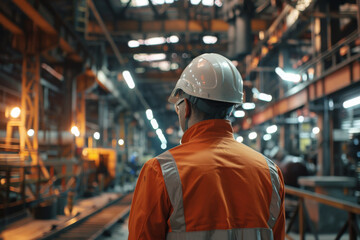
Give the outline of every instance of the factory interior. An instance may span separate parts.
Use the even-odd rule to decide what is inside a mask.
[[[196,57],[204,53],[217,53],[229,58],[241,74],[244,86],[244,103],[237,107],[230,118],[236,140],[260,152],[275,162],[282,171],[286,187],[286,239],[360,239],[359,223],[360,205],[360,0],[50,0],[0,0],[0,239],[127,239],[127,225],[132,196],[141,167],[148,160],[180,144],[182,133],[174,106],[167,101],[183,70]]]

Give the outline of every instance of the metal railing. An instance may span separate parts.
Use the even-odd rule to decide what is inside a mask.
[[[285,190],[287,195],[296,196],[298,199],[296,208],[287,226],[286,231],[286,239],[293,239],[288,235],[298,215],[299,227],[299,234],[301,240],[305,239],[305,229],[306,225],[305,220],[307,220],[306,215],[306,210],[304,204],[305,199],[308,200],[312,200],[325,205],[339,209],[348,213],[348,219],[338,233],[335,239],[338,240],[345,233],[347,228],[349,231],[349,240],[356,240],[358,235],[360,238],[360,233],[357,221],[356,215],[360,215],[360,205],[352,202],[346,201],[325,195],[316,193],[309,191],[300,189],[294,187],[286,186]],[[316,240],[319,239],[318,235],[316,231],[312,230],[312,232]]]
[[[78,186],[81,184],[85,189],[90,174],[95,172],[95,167],[92,161],[78,161],[68,160],[44,161],[43,164],[34,164],[30,162],[21,161],[14,156],[5,160],[0,160],[0,219],[7,224],[7,218],[10,212],[10,208],[15,207],[22,207],[22,209],[29,207],[35,206],[40,203],[45,201],[54,199],[59,196],[63,196],[70,191],[79,191]],[[44,177],[42,173],[42,168],[45,167],[49,172],[49,177]]]

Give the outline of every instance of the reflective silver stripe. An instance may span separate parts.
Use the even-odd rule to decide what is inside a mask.
[[[280,212],[281,204],[281,198],[279,193],[280,189],[280,181],[278,173],[277,168],[274,162],[269,159],[265,157],[266,160],[270,170],[270,174],[272,185],[272,194],[270,206],[270,215],[267,223],[270,228],[273,228],[276,222]]]
[[[184,232],[169,232],[167,235],[166,240],[185,240],[183,239],[190,240],[273,240],[273,234],[271,229],[261,228],[244,228],[246,229],[241,229],[219,230],[204,231]]]
[[[186,228],[184,214],[183,201],[182,186],[177,166],[173,157],[169,151],[167,151],[156,157],[161,167],[162,172],[164,179],[166,187],[171,203],[173,207],[173,212],[170,217],[170,225],[173,232],[185,232]]]

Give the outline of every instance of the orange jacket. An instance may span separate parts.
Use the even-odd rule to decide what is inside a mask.
[[[224,237],[230,235],[240,236],[233,239],[270,239],[281,240],[285,238],[284,182],[279,168],[261,154],[234,140],[231,124],[226,120],[205,120],[194,125],[185,132],[182,139],[182,144],[146,162],[140,173],[134,194],[129,219],[129,240],[138,239],[210,239],[229,239]]]

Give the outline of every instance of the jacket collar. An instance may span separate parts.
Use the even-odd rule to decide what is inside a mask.
[[[184,134],[182,138],[181,143],[185,143],[195,140],[193,139],[215,138],[233,138],[233,130],[231,124],[229,120],[217,119],[213,119],[209,120],[204,120],[195,124],[188,129]]]

